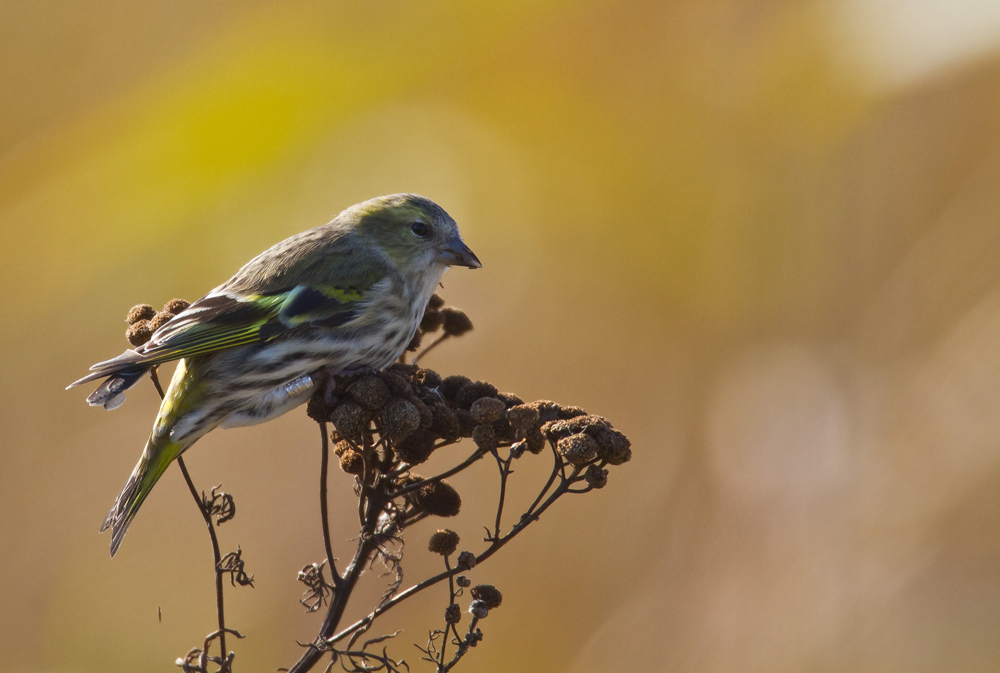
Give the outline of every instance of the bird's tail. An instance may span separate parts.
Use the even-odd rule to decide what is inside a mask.
[[[125,391],[132,387],[147,372],[149,368],[127,372],[110,377],[90,395],[86,399],[90,406],[102,406],[107,410],[113,410],[122,404],[125,400]]]
[[[70,384],[67,389],[102,378],[106,379],[86,400],[92,406],[101,406],[109,410],[117,408],[125,401],[125,391],[135,385],[143,375],[155,365],[148,363],[141,354],[133,350],[127,350],[122,355],[107,361],[95,364],[91,367],[92,373]]]
[[[101,527],[101,533],[111,527],[112,533],[110,548],[111,557],[114,557],[130,524],[150,491],[172,461],[184,451],[190,443],[170,441],[168,437],[156,439],[151,435],[140,459]]]

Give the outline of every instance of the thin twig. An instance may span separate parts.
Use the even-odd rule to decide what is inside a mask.
[[[226,655],[226,644],[225,635],[227,631],[225,626],[223,586],[223,573],[219,568],[221,557],[220,549],[209,511],[205,507],[200,495],[195,487],[182,457],[178,455],[177,462],[191,493],[195,500],[208,528],[212,543],[213,549],[216,580],[217,610],[219,629],[219,639],[223,659]]]
[[[500,475],[500,486],[494,530],[492,536],[494,538],[499,537],[503,511],[504,507],[507,481],[510,472],[509,468],[512,459],[509,455],[506,461],[500,458],[498,450],[495,449],[491,452],[496,460]]]
[[[486,452],[481,449],[477,449],[470,457],[458,465],[437,475],[422,480],[413,484],[408,485],[390,494],[391,499],[402,497],[424,486],[429,483],[436,482],[451,476],[465,469],[486,455]]]
[[[444,559],[445,566],[448,573],[449,607],[456,604],[456,596],[454,584],[454,576],[450,574],[452,569],[447,555]],[[454,624],[446,620],[445,627],[445,631],[440,652],[440,663],[443,663],[448,642],[448,637],[449,629],[453,629]],[[457,630],[456,635],[457,638]]]
[[[375,619],[410,597],[462,571],[457,567],[434,576],[412,586],[401,592],[365,617],[352,624],[326,640],[332,644],[338,642],[358,629],[371,624]],[[486,550],[476,557],[477,565],[485,561],[520,533],[528,525],[539,518],[568,488],[571,482],[567,481],[561,484],[538,508],[532,515],[523,517],[506,535],[494,540]]]
[[[158,366],[154,366],[149,373],[154,386],[162,401],[165,397],[165,394],[160,382],[158,376],[157,372]]]
[[[539,504],[559,474],[562,467],[562,461],[554,447],[552,451],[554,458],[554,463],[552,471],[545,485],[531,505],[527,509],[524,516],[530,516],[531,514]]]
[[[474,616],[470,624],[468,631],[468,635],[466,639],[459,639],[455,629],[456,639],[460,642],[454,658],[448,664],[444,665],[444,652],[443,648],[441,662],[438,668],[438,673],[446,673],[452,669],[465,654],[472,645],[471,637],[472,637],[480,618]]]
[[[449,333],[444,333],[416,355],[412,360],[412,364],[418,364],[419,360],[434,348],[451,336]]]
[[[328,467],[329,459],[329,443],[326,422],[319,423],[321,435],[321,478],[320,485],[321,515],[324,541],[328,565],[331,572],[334,586],[339,589],[342,579],[336,567],[332,549],[329,521],[329,513],[327,495]]]
[[[367,476],[363,475],[361,492],[359,497],[362,501],[361,508],[363,512],[362,531],[354,558],[345,571],[340,588],[335,592],[317,638],[291,669],[288,673],[302,673],[311,669],[319,660],[332,642],[329,638],[339,624],[355,585],[372,555],[378,547],[378,539],[370,534],[376,528],[379,515],[387,503],[381,498],[372,496],[378,493],[366,487]],[[365,450],[371,449],[371,437],[366,433],[364,438]],[[317,647],[316,643],[323,643],[324,647]]]
[[[221,560],[221,554],[210,511],[206,507],[203,499],[193,483],[182,456],[178,456],[176,460],[187,485],[206,524],[210,535],[213,549],[217,604],[218,629],[217,633],[221,651],[221,657],[224,661],[227,655],[226,640],[226,633],[230,630],[225,627],[223,583],[223,572],[219,567]],[[150,377],[161,399],[164,399],[165,395],[159,380],[156,366],[150,370]]]

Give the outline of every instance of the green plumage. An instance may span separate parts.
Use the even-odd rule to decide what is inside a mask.
[[[446,268],[456,264],[478,269],[480,262],[461,240],[456,224],[442,208],[422,197],[404,194],[382,197],[348,208],[330,223],[282,241],[249,262],[228,281],[198,300],[155,332],[148,343],[92,367],[92,373],[70,386],[105,378],[104,382],[87,400],[92,405],[113,409],[124,400],[124,392],[154,366],[173,360],[180,360],[141,458],[101,529],[112,528],[112,557],[138,509],[169,464],[212,428],[261,423],[292,409],[312,395],[310,374],[322,368],[335,373],[362,367],[382,368],[397,359],[412,338],[428,301]]]

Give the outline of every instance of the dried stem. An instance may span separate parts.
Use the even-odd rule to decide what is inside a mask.
[[[227,656],[226,633],[231,631],[225,625],[223,574],[220,565],[222,558],[214,525],[211,518],[211,512],[196,488],[186,466],[182,456],[178,456],[176,460],[186,483],[207,526],[213,548],[216,592],[218,627],[217,633],[221,652],[220,658],[223,662],[223,670],[229,670],[231,664]],[[157,368],[152,368],[149,375],[162,401],[165,396],[157,374]],[[207,654],[207,639],[205,655]]]
[[[157,371],[159,366],[156,366],[150,369],[150,377],[157,392],[162,401],[165,397],[164,391],[159,380]]]
[[[510,456],[505,460],[500,457],[498,451],[495,449],[491,452],[497,463],[500,474],[500,485],[494,530],[492,534],[492,538],[499,537],[503,511],[504,507],[507,481],[510,471],[510,465],[514,457]]]
[[[337,643],[360,628],[370,626],[375,619],[384,614],[403,601],[422,591],[456,575],[463,570],[459,568],[453,568],[418,583],[399,593],[364,617],[326,640],[330,643]],[[562,495],[568,491],[571,482],[567,480],[561,483],[557,488],[530,516],[526,515],[506,534],[490,541],[490,546],[483,552],[476,556],[476,566],[492,556],[521,532],[526,526],[535,521]]]
[[[223,580],[223,573],[220,568],[221,556],[220,549],[209,510],[205,506],[203,500],[195,487],[182,457],[178,456],[177,461],[188,487],[204,519],[210,535],[213,549],[216,585],[216,589],[219,642],[223,657],[226,657],[226,633],[224,609]]]
[[[412,359],[412,363],[415,364],[428,353],[437,346],[452,336],[448,333],[444,333],[421,351]]]
[[[318,633],[292,668],[277,670],[300,673],[311,670],[329,653],[328,673],[337,663],[348,673],[398,672],[409,665],[371,648],[396,636],[398,631],[361,642],[376,620],[402,602],[446,580],[449,593],[443,628],[432,630],[423,652],[439,673],[448,673],[483,637],[481,622],[503,599],[498,589],[485,583],[471,588],[470,623],[464,635],[457,629],[461,616],[458,601],[472,581],[457,575],[481,565],[533,523],[562,495],[586,493],[607,483],[607,465],[629,461],[629,441],[604,418],[544,400],[525,405],[511,393],[500,393],[491,384],[458,376],[444,378],[432,371],[418,368],[415,363],[440,344],[473,328],[467,316],[435,296],[425,311],[420,337],[443,327],[443,333],[413,358],[379,371],[363,368],[335,376],[316,374],[318,387],[308,406],[308,415],[318,422],[321,437],[320,502],[325,561],[305,565],[297,576],[308,587],[301,602],[309,612],[328,607]],[[454,531],[442,530],[432,536],[427,549],[443,556],[444,570],[401,591],[403,531],[429,517],[458,515],[462,500],[456,489],[445,480],[469,468],[489,453],[498,468],[499,483],[493,527],[487,527],[482,552],[463,551],[453,560],[460,539]],[[177,664],[187,673],[209,673],[208,664],[218,664],[217,673],[231,673],[234,654],[226,649],[226,635],[243,636],[225,625],[223,576],[228,573],[233,584],[253,586],[253,576],[245,572],[240,548],[222,557],[215,527],[232,518],[236,509],[232,497],[213,488],[210,498],[196,489],[182,456],[177,463],[210,533],[215,563],[218,628]],[[353,557],[341,575],[335,564],[329,512],[330,421],[347,444],[338,453],[342,469],[355,476],[359,532]],[[514,461],[541,450],[543,441],[551,448],[553,468],[529,507],[510,525],[508,486]],[[361,575],[380,561],[393,577],[375,609],[346,628],[339,628]],[[411,471],[437,450],[471,437],[478,447],[458,463],[432,477],[423,478]],[[150,307],[142,304],[130,311],[129,343],[135,344],[134,316],[148,315]],[[154,366],[149,375],[162,400],[165,396]],[[216,639],[221,649],[219,657],[208,654]],[[332,586],[324,580],[323,565],[330,567]],[[179,299],[167,304],[176,308]]]
[[[393,499],[405,496],[410,494],[428,483],[436,482],[459,473],[483,457],[487,452],[481,449],[477,449],[471,456],[461,463],[435,476],[427,478],[417,483],[406,486],[392,493],[390,497]]]
[[[332,580],[335,587],[339,589],[343,581],[336,567],[332,549],[329,521],[329,513],[327,495],[327,491],[329,455],[329,443],[326,422],[319,423],[321,435],[321,471],[320,488],[321,516],[325,548],[327,555],[327,563],[332,575]]]
[[[458,648],[453,658],[448,664],[444,664],[444,658],[445,650],[442,646],[440,661],[437,668],[438,673],[446,673],[451,670],[466,653],[474,641],[472,637],[479,622],[479,618],[474,616],[468,628],[468,636],[464,639],[459,638],[456,630],[452,624],[452,629],[455,633],[455,638],[458,643]],[[447,633],[445,637],[447,640]]]
[[[367,454],[371,451],[371,435],[365,432],[364,443],[364,471],[362,471],[359,509],[362,516],[362,534],[355,554],[330,602],[328,611],[316,640],[309,647],[296,664],[290,669],[290,673],[299,673],[310,670],[319,660],[327,650],[330,635],[335,631],[350,598],[354,587],[379,544],[379,540],[373,534],[380,514],[387,503],[376,495],[368,485],[369,478]]]

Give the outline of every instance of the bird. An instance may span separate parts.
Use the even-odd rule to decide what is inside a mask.
[[[159,364],[178,360],[141,457],[103,523],[101,532],[111,529],[110,551],[113,558],[138,510],[170,463],[212,429],[260,424],[279,416],[307,401],[315,390],[318,371],[329,375],[381,369],[398,360],[414,336],[429,300],[449,266],[482,268],[480,260],[463,241],[456,223],[437,203],[416,194],[396,194],[375,198],[349,207],[330,222],[281,241],[248,262],[235,275],[160,326],[144,344],[91,367],[91,373],[67,387],[105,379],[86,402],[112,410],[123,402],[125,392]]]

